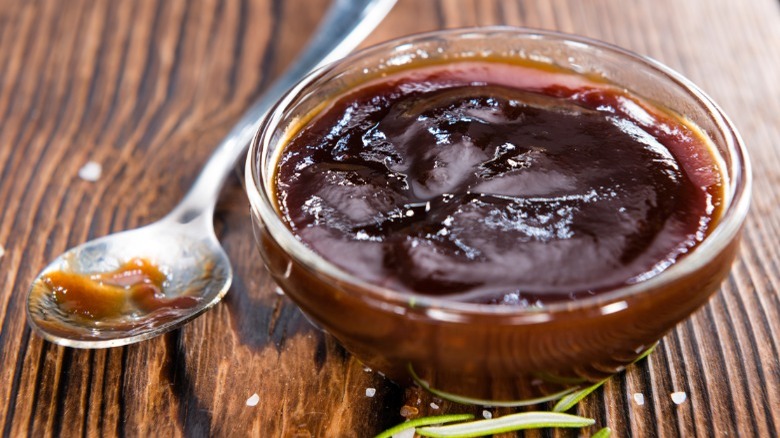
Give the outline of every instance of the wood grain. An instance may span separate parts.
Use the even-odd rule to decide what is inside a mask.
[[[237,178],[225,190],[214,222],[236,269],[235,284],[223,303],[181,330],[135,346],[88,352],[55,346],[32,334],[25,322],[26,289],[40,268],[68,247],[111,232],[142,225],[162,216],[179,200],[213,147],[247,106],[294,57],[325,10],[328,1],[111,0],[0,0],[0,244],[6,250],[0,261],[0,430],[3,436],[152,436],[369,436],[400,421],[403,405],[420,415],[483,410],[453,405],[414,388],[400,388],[363,366],[328,337],[311,327],[294,305],[276,292],[252,244],[247,204]],[[559,0],[402,0],[366,44],[414,32],[467,25],[507,24],[562,30],[605,40],[660,60],[688,76],[714,98],[735,121],[752,155],[755,179],[754,199],[740,256],[728,281],[707,306],[670,333],[651,357],[614,378],[578,406],[577,412],[597,419],[597,427],[610,426],[618,436],[779,436],[780,426],[780,79],[780,3],[770,0],[743,2],[724,0],[637,0],[632,2]],[[78,178],[78,169],[89,160],[102,163],[103,175],[94,183]],[[669,397],[674,391],[685,391],[688,400],[677,406]],[[568,436],[572,433],[536,431],[525,436]],[[250,408],[245,401],[257,392],[260,404]],[[634,393],[644,394],[644,405],[634,402]],[[376,388],[374,397],[366,397],[366,388]],[[496,416],[509,409],[489,409]]]

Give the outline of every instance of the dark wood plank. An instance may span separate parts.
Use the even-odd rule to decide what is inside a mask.
[[[312,327],[288,299],[279,294],[264,270],[252,242],[245,198],[238,180],[229,182],[214,221],[236,269],[235,285],[222,304],[181,330],[135,346],[99,351],[70,350],[44,342],[27,329],[24,308],[28,285],[41,267],[67,247],[101,235],[147,223],[162,216],[180,199],[213,147],[250,102],[296,56],[327,6],[327,0],[256,0],[218,1],[0,0],[0,207],[0,379],[0,422],[1,435],[367,436],[402,420],[401,409],[415,416],[467,411],[482,415],[482,408],[461,407],[414,388],[401,388],[364,367],[331,339]],[[578,406],[577,411],[613,428],[619,436],[772,436],[780,433],[780,147],[780,4],[772,0],[745,2],[699,0],[683,2],[642,0],[633,2],[558,0],[400,0],[396,8],[364,45],[415,32],[468,25],[508,24],[561,30],[609,41],[662,61],[695,81],[721,105],[739,127],[752,156],[756,180],[753,205],[740,255],[729,280],[707,306],[671,332],[648,360],[627,369]],[[96,183],[80,180],[77,169],[90,160],[102,163],[103,174]],[[675,390],[687,393],[687,402],[676,406],[669,397]],[[525,436],[571,436],[566,432],[532,431]],[[258,406],[247,407],[246,400],[257,392]],[[490,409],[494,416],[509,413],[510,409]],[[642,394],[646,403],[637,405],[633,394]],[[374,397],[366,397],[366,388],[376,388]]]

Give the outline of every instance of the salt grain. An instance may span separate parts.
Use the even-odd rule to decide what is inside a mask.
[[[256,406],[259,402],[260,398],[258,394],[254,393],[253,395],[249,397],[246,401],[246,405],[252,407]]]
[[[99,180],[102,174],[102,168],[101,164],[94,161],[89,161],[82,167],[78,170],[78,175],[81,179],[92,182]]]
[[[677,392],[671,393],[671,398],[674,403],[678,405],[681,404],[685,402],[687,398],[687,394],[685,392],[679,391],[681,392]]]
[[[5,252],[4,246],[0,245],[0,258],[2,258],[4,256]]]
[[[374,396],[376,393],[376,389],[374,388],[366,388],[365,393],[366,396],[369,397],[374,397]]]
[[[435,403],[431,402],[430,405],[431,408],[435,410],[438,410],[440,406]]]
[[[491,412],[487,410],[483,410],[482,413],[483,417],[486,419],[490,419],[492,418],[492,414]]]
[[[635,393],[634,395],[633,393],[633,398],[636,404],[642,406],[640,405],[644,405],[644,395],[641,393]]]
[[[368,373],[372,372],[372,369],[370,367],[364,366],[363,371]]]
[[[275,293],[278,295],[282,296],[285,295],[284,291],[279,287],[277,286],[275,289]]]

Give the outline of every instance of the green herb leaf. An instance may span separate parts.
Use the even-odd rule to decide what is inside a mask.
[[[378,434],[375,438],[389,438],[398,433],[407,429],[425,426],[443,424],[462,421],[472,420],[475,416],[471,414],[454,414],[452,415],[429,416],[415,419],[399,424]]]
[[[566,395],[560,400],[556,404],[553,409],[553,412],[565,412],[572,408],[584,398],[604,384],[609,379],[605,379],[587,388]]]
[[[452,425],[432,427],[425,427],[415,430],[419,435],[438,438],[467,437],[475,437],[535,428],[576,428],[594,425],[596,420],[568,414],[545,412],[526,412],[508,415],[493,419],[482,420]]]
[[[589,387],[567,394],[557,402],[553,409],[553,412],[564,412],[569,410],[587,396],[604,384],[609,378],[607,378]],[[654,351],[658,343],[656,343],[641,354],[633,363],[635,363],[645,358]]]
[[[492,419],[462,422],[473,419],[473,415],[467,414],[424,417],[400,424],[379,434],[376,438],[389,438],[393,435],[410,428],[415,428],[415,432],[420,435],[434,438],[475,437],[522,430],[544,428],[573,428],[586,427],[595,424],[595,419],[562,413],[572,408],[584,398],[604,384],[609,378],[603,380],[584,389],[572,388],[545,397],[516,401],[499,401],[479,399],[461,396],[432,388],[428,382],[420,378],[409,363],[408,369],[414,381],[424,389],[444,399],[463,404],[504,407],[514,407],[531,405],[560,399],[551,412],[529,412],[512,414]],[[609,438],[612,430],[608,427],[604,427],[595,433],[591,438]],[[654,351],[658,342],[641,354],[633,363],[637,362],[645,358]],[[430,426],[454,422],[460,423],[441,426]]]
[[[408,369],[414,381],[421,387],[426,390],[443,399],[462,404],[501,407],[517,407],[533,405],[560,399],[565,396],[576,391],[578,387],[570,388],[547,396],[531,399],[512,401],[501,401],[481,399],[466,397],[450,393],[432,388],[428,382],[420,378],[414,370],[410,363]]]
[[[655,344],[646,350],[636,359],[632,362],[632,364],[636,363],[645,358],[653,352],[659,344],[661,342],[656,342]]]

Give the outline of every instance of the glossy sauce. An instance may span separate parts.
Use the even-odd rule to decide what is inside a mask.
[[[291,136],[280,156],[275,185],[278,208],[295,236],[332,263],[366,281],[401,291],[448,296],[455,300],[531,307],[600,293],[655,276],[696,247],[716,224],[723,201],[723,175],[708,142],[683,120],[609,85],[564,72],[487,62],[466,63],[422,68],[375,80],[334,101]]]
[[[164,290],[166,276],[158,267],[145,259],[135,258],[123,264],[116,270],[110,272],[90,274],[81,274],[65,271],[56,271],[45,274],[41,280],[51,293],[57,305],[63,312],[93,321],[108,321],[139,316],[146,318],[149,314],[160,312],[174,316],[177,309],[185,309],[195,306],[199,300],[192,296],[165,297]]]

